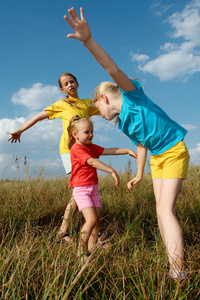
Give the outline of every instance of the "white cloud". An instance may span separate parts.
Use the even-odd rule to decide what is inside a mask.
[[[45,167],[45,174],[53,174],[53,175],[65,172],[63,167],[59,155],[59,143],[62,132],[62,123],[59,119],[50,121],[46,120],[39,122],[25,132],[21,136],[21,142],[13,143],[7,140],[10,136],[5,133],[7,132],[11,132],[15,130],[28,120],[25,118],[17,118],[13,119],[0,119],[0,130],[2,133],[0,136],[0,178],[11,178],[17,176],[17,165],[14,158],[19,157],[20,174],[23,178],[23,160],[26,155],[28,162],[30,174],[33,174],[37,175],[43,164]]]
[[[112,123],[107,121],[108,120],[105,120],[101,117],[100,116],[98,117],[96,116],[91,118],[94,125],[94,133],[98,131],[99,135],[100,133],[101,132],[104,136],[105,134],[105,132],[109,132],[117,129],[117,127],[113,124]]]
[[[148,56],[145,54],[134,53],[130,53],[131,57],[131,60],[135,60],[140,62],[139,69],[144,72],[147,72],[159,77],[161,81],[174,79],[175,77],[186,78],[186,79],[193,74],[200,71],[200,52],[199,48],[200,44],[200,0],[195,0],[190,3],[184,8],[182,12],[177,12],[170,16],[166,22],[173,28],[169,36],[176,41],[174,43],[167,42],[159,47],[161,52],[157,58],[147,61]]]
[[[97,143],[97,144],[101,145],[101,143],[107,142],[112,140],[110,137],[99,134],[97,134],[95,135],[94,144],[96,139]]]
[[[22,151],[28,155],[28,153],[32,153],[36,151],[46,151],[50,152],[54,151],[58,151],[59,142],[62,132],[62,123],[60,119],[50,121],[46,120],[39,122],[31,128],[24,132],[21,136],[21,142],[13,143],[6,141],[11,136],[6,134],[6,132],[13,132],[28,120],[24,118],[16,118],[14,119],[0,119],[0,130],[2,133],[0,136],[0,153],[18,153]]]
[[[170,52],[160,56],[154,60],[152,60],[148,62],[143,66],[139,65],[139,69],[145,72],[147,72],[159,77],[161,81],[173,79],[176,77],[182,77],[191,75],[196,72],[200,72],[200,56],[195,56],[191,53],[185,51],[179,50]]]
[[[149,58],[149,56],[142,54],[135,53],[132,51],[130,51],[131,60],[133,61],[137,61],[141,63],[145,63]]]
[[[150,9],[156,11],[154,12],[155,16],[159,17],[161,16],[169,10],[173,5],[164,5],[163,6],[162,1],[154,1],[150,8]]]
[[[187,41],[192,41],[194,47],[195,46],[200,44],[200,14],[199,10],[200,6],[200,1],[198,0],[199,1],[194,1],[187,5],[184,10],[180,13],[174,13],[168,20],[174,30],[175,31],[171,33],[171,37],[174,38],[178,38],[182,37]]]
[[[195,148],[189,150],[190,158],[190,163],[194,164],[198,164],[199,166],[200,162],[200,143],[197,143],[196,148]]]
[[[26,177],[27,175],[31,177],[37,177],[40,175],[51,177],[55,177],[57,175],[65,175],[65,172],[63,167],[62,162],[59,156],[53,157],[54,158],[33,159],[28,156],[27,157],[27,164],[28,165],[24,166],[24,157],[18,157],[18,167],[17,169],[16,155],[0,155],[0,179],[1,179],[5,180],[6,178],[11,179],[15,179],[18,175],[21,179],[22,178]],[[4,163],[1,162],[3,161]]]
[[[48,107],[52,103],[60,99],[64,99],[63,95],[60,90],[57,86],[44,85],[41,83],[34,83],[31,88],[21,88],[18,92],[13,95],[11,100],[14,104],[18,105],[22,105],[26,107],[29,111],[34,111],[42,109],[45,107]]]
[[[22,117],[19,118],[11,119],[6,118],[2,119],[0,119],[0,130],[1,134],[0,137],[0,141],[2,141],[6,136],[6,132],[9,131],[11,132],[15,130],[23,124],[25,123],[26,119]]]
[[[199,127],[196,126],[188,123],[186,124],[182,124],[180,125],[186,129],[186,130],[190,131],[195,129]]]
[[[177,44],[168,42],[166,43],[162,46],[161,45],[160,49],[167,52],[173,51],[179,49],[179,46]]]
[[[44,173],[49,175],[64,174],[64,170],[59,153],[59,144],[62,131],[62,124],[61,119],[51,120],[44,120],[36,124],[21,135],[21,142],[13,143],[6,141],[10,136],[5,133],[8,132],[13,132],[19,127],[27,121],[27,118],[6,119],[0,119],[0,132],[2,133],[0,136],[0,178],[11,178],[17,176],[17,165],[14,158],[19,157],[20,175],[23,179],[23,169],[24,171],[23,163],[24,157],[27,156],[29,170],[29,174],[37,176],[37,174],[41,168],[44,164]],[[109,132],[114,130],[116,132],[116,127],[107,121],[103,120],[100,116],[96,116],[91,119],[93,119],[95,131],[94,138],[94,142],[101,145],[100,143],[112,141]]]

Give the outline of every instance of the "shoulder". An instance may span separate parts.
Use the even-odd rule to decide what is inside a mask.
[[[119,88],[119,90],[120,90],[122,94],[129,94],[137,92],[138,90],[142,90],[143,92],[142,83],[140,81],[136,80],[130,79],[133,84],[135,88],[136,89],[131,90],[133,91],[128,91],[128,92],[123,90]]]
[[[53,107],[61,107],[65,105],[66,103],[64,99],[63,100],[59,100],[55,102],[48,107],[47,108],[47,109]]]
[[[86,104],[92,104],[93,102],[93,100],[88,98],[84,99],[80,99],[80,101]]]
[[[60,99],[62,100],[59,100],[52,104],[52,105],[61,106],[66,104],[65,100],[64,99]]]
[[[89,147],[75,143],[74,143],[71,149],[72,152],[77,153],[88,151],[88,149],[91,149]]]
[[[104,149],[105,148],[95,144],[90,144],[88,145],[90,148],[91,149],[96,153],[96,155],[100,156],[102,153]]]
[[[80,145],[76,143],[75,142],[71,148],[71,152],[73,150],[77,150],[75,149],[79,148]]]

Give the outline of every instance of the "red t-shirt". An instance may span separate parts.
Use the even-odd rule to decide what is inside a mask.
[[[88,164],[87,165],[87,160],[91,157],[95,158],[99,158],[102,153],[104,149],[104,148],[94,144],[87,144],[87,146],[75,143],[72,147],[70,152],[71,164],[72,169],[71,172],[71,177],[69,183],[69,187],[73,187],[80,186],[96,184],[98,183],[98,180],[96,168],[93,167]]]

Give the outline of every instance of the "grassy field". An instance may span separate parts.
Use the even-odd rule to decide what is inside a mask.
[[[76,257],[76,250],[80,226],[83,222],[81,215],[77,214],[70,228],[74,241],[71,245],[56,242],[56,236],[66,204],[69,200],[71,195],[66,178],[57,178],[48,180],[44,178],[0,182],[0,295],[1,299],[120,299],[200,299],[200,172],[196,166],[190,166],[187,181],[184,181],[183,187],[176,206],[177,214],[184,232],[185,252],[185,258],[189,276],[183,282],[173,282],[169,279],[167,257],[158,230],[155,209],[155,204],[150,175],[146,173],[143,181],[130,193],[126,187],[126,183],[130,176],[129,172],[120,174],[121,184],[119,188],[114,187],[112,178],[108,176],[99,178],[99,188],[102,200],[101,231],[111,238],[112,247],[106,250],[98,247],[84,266]]]

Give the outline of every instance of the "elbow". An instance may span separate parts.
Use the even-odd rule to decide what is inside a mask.
[[[85,162],[92,167],[96,168],[95,167],[95,160],[91,158],[90,158]]]

